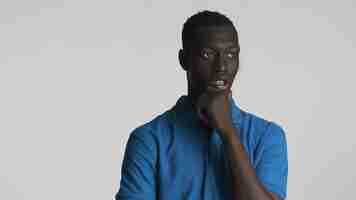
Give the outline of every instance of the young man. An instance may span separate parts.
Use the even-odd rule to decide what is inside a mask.
[[[184,25],[182,33],[183,47],[179,52],[179,60],[182,67],[186,72],[188,83],[188,95],[180,97],[173,107],[151,121],[135,129],[131,134],[127,143],[121,173],[120,189],[116,195],[117,200],[233,200],[280,200],[286,198],[287,176],[288,172],[287,147],[285,133],[276,123],[265,120],[240,109],[232,97],[231,87],[239,68],[239,54],[240,50],[237,32],[232,22],[225,16],[217,12],[205,11],[191,16]]]

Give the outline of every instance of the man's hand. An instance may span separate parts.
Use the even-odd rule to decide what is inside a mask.
[[[260,200],[281,200],[278,196],[266,189],[260,181],[251,163],[242,143],[237,135],[231,120],[231,111],[229,98],[231,97],[231,91],[223,91],[209,90],[201,95],[196,102],[196,110],[200,119],[204,122],[209,129],[216,128],[222,138],[224,150],[231,170],[232,186],[233,190],[232,195],[233,199],[245,200],[249,199]]]
[[[211,129],[214,128],[218,130],[222,134],[226,134],[232,131],[227,131],[232,129],[233,125],[231,119],[230,103],[229,99],[231,96],[231,90],[218,91],[210,90],[202,94],[198,99],[196,105],[196,111],[199,117],[206,126]]]

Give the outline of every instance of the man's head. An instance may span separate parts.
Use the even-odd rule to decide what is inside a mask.
[[[192,96],[195,99],[210,88],[214,88],[222,90],[227,88],[229,91],[239,68],[239,51],[240,51],[237,32],[232,22],[225,16],[217,12],[203,11],[192,16],[184,23],[182,34],[183,49],[179,50],[179,60],[182,67],[187,73],[188,85],[188,95]]]

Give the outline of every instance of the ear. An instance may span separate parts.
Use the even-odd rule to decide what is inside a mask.
[[[187,59],[187,58],[182,48],[181,50],[180,48],[178,56],[179,60],[179,62],[184,71],[187,71],[188,70]]]

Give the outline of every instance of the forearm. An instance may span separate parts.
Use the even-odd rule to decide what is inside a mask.
[[[238,137],[236,137],[235,128],[230,128],[226,130],[222,137],[224,148],[228,159],[231,171],[232,177],[232,194],[233,200],[275,200],[271,195],[264,187],[260,182],[252,166],[251,165],[246,152],[243,146]]]

